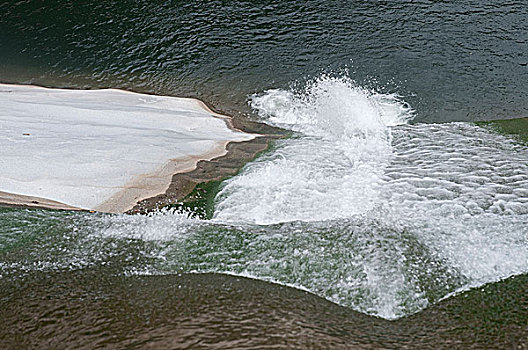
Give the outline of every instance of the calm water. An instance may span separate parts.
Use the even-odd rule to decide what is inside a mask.
[[[397,2],[198,2],[107,2],[99,4],[21,1],[0,3],[0,81],[77,88],[115,87],[159,94],[197,97],[238,118],[250,118],[292,130],[292,138],[282,140],[220,187],[212,220],[192,219],[183,214],[167,212],[148,216],[109,215],[0,208],[0,343],[6,347],[94,347],[159,345],[177,348],[332,347],[451,347],[524,348],[528,342],[528,147],[524,144],[469,122],[528,115],[528,7],[523,1]]]

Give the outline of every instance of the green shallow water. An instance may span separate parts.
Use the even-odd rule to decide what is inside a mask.
[[[522,142],[528,143],[528,118],[514,118],[516,119],[500,120],[484,122],[478,124],[483,126],[488,127],[493,130],[500,133],[511,135]]]

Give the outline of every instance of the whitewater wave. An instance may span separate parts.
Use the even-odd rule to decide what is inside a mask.
[[[219,195],[214,219],[224,222],[242,222],[260,224],[269,224],[291,221],[318,221],[349,217],[371,210],[379,197],[379,184],[384,169],[389,162],[392,154],[390,126],[403,124],[412,118],[413,111],[394,95],[383,95],[355,86],[350,79],[323,76],[310,83],[300,92],[274,89],[252,97],[251,105],[267,123],[289,129],[296,132],[292,139],[279,142],[276,151],[249,165],[241,175],[227,181]]]
[[[291,223],[287,225],[262,226],[264,230],[275,232],[263,243],[257,240],[254,246],[272,246],[273,253],[263,250],[246,262],[246,273],[265,279],[292,283],[340,304],[353,307],[357,310],[391,319],[415,312],[449,293],[528,271],[528,225],[528,153],[525,147],[506,137],[467,123],[451,123],[440,125],[407,125],[413,114],[412,109],[393,95],[376,94],[356,86],[348,79],[323,77],[312,82],[301,92],[274,89],[252,97],[251,105],[266,122],[295,131],[293,138],[279,142],[273,151],[250,164],[237,176],[227,181],[217,198],[214,222],[265,225]],[[270,245],[269,240],[283,242]]]

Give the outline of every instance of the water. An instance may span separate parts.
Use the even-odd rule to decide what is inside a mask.
[[[276,142],[272,149],[244,167],[240,174],[224,182],[215,199],[215,211],[212,220],[191,219],[185,214],[171,212],[130,216],[0,208],[0,303],[5,323],[0,329],[0,340],[9,347],[38,338],[50,348],[63,344],[91,346],[134,345],[179,340],[172,347],[249,347],[287,344],[302,347],[346,347],[351,344],[380,347],[470,345],[501,348],[527,344],[528,203],[528,147],[515,139],[469,123],[473,121],[527,115],[527,8],[521,1],[508,3],[463,1],[456,4],[423,1],[408,3],[362,2],[284,2],[259,6],[251,2],[189,4],[144,2],[129,6],[119,2],[94,4],[20,2],[0,2],[0,81],[80,88],[115,87],[154,93],[198,97],[237,118],[249,118],[291,130],[291,137]]]
[[[92,271],[37,274],[26,277],[26,283],[4,283],[0,292],[2,307],[0,313],[4,324],[13,326],[5,331],[0,343],[9,344],[14,348],[62,348],[66,344],[76,348],[137,348],[146,347],[184,349],[189,348],[293,348],[300,349],[309,348],[358,349],[415,347],[424,348],[523,348],[526,337],[526,320],[518,311],[527,307],[526,298],[511,293],[526,288],[526,276],[521,276],[446,300],[407,319],[392,321],[373,318],[336,305],[301,291],[257,281],[223,275],[140,276],[128,277],[110,275],[108,269],[97,269]],[[24,329],[24,337],[17,336],[17,329]]]
[[[254,96],[251,103],[268,122],[298,132],[297,136],[285,142],[281,142],[274,152],[248,167],[243,174],[228,182],[220,195],[216,217],[222,220],[243,220],[259,224],[268,224],[293,220],[317,221],[349,217],[372,209],[380,192],[380,180],[391,156],[391,132],[387,126],[401,124],[412,118],[412,110],[393,96],[374,94],[356,86],[348,79],[323,77],[307,84],[304,90],[296,94],[290,91],[272,90],[260,96]]]
[[[427,1],[397,2],[350,1],[346,2],[313,0],[258,3],[244,1],[220,2],[141,1],[132,5],[113,0],[97,4],[76,2],[47,1],[45,5],[29,1],[0,1],[0,76],[4,82],[28,82],[56,86],[85,87],[114,87],[158,93],[199,97],[230,114],[249,112],[246,106],[247,96],[271,88],[287,88],[293,82],[316,77],[323,71],[340,71],[348,66],[351,76],[364,86],[398,93],[417,110],[416,121],[432,122],[493,119],[526,115],[528,76],[528,29],[526,25],[527,8],[524,1],[491,1],[463,0],[456,3]]]

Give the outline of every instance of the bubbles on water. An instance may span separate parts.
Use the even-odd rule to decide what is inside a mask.
[[[133,215],[102,215],[98,221],[98,227],[101,230],[94,230],[93,235],[109,238],[124,238],[136,240],[151,241],[169,241],[181,236],[188,235],[206,222],[199,219],[190,218],[187,213],[171,210],[162,210],[157,212],[144,215],[137,214]]]

